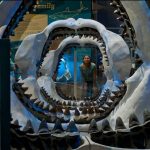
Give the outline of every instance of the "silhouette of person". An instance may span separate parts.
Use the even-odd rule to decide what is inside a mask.
[[[90,56],[86,55],[83,57],[83,63],[80,65],[80,69],[83,81],[83,87],[85,82],[87,86],[86,95],[86,97],[92,97],[93,93],[93,86],[95,89],[96,85],[96,67],[95,63],[92,63],[91,60]]]

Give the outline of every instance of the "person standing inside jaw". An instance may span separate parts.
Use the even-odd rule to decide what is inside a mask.
[[[91,62],[91,60],[90,56],[86,55],[83,57],[83,62],[80,66],[80,69],[83,81],[83,88],[85,83],[86,83],[87,87],[86,93],[86,97],[92,97],[92,96],[94,92],[93,88],[96,88],[96,67],[95,63]]]

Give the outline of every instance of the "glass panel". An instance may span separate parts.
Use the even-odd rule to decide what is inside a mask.
[[[100,93],[104,83],[106,82],[106,79],[103,72],[104,71],[102,61],[102,56],[98,48],[93,46],[87,46],[83,47],[78,46],[74,47],[64,48],[64,54],[61,59],[60,57],[59,64],[60,64],[57,71],[57,76],[55,80],[57,84],[56,84],[59,89],[60,92],[61,90],[61,94],[67,97],[75,97],[75,99],[83,99],[86,97],[94,97]],[[84,66],[83,60],[84,56],[89,56],[91,64],[87,69],[85,65]],[[96,75],[96,80],[94,80],[94,72]]]

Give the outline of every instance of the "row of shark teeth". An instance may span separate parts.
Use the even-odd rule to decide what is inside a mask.
[[[35,1],[33,0],[29,1],[31,2],[26,2],[26,4],[23,2],[22,2],[12,18],[11,19],[8,25],[5,30],[4,34],[3,34],[2,38],[8,38],[10,36],[15,36],[15,31],[14,33],[15,28],[17,28],[19,24],[20,21],[24,21],[23,20],[24,15],[28,12],[27,11],[32,9],[34,4],[35,4]]]
[[[71,109],[75,109],[74,115],[75,119],[76,122],[80,123],[84,122],[83,123],[89,122],[92,118],[97,118],[95,119],[100,120],[105,117],[113,110],[120,99],[117,98],[117,96],[114,96],[115,99],[110,100],[110,99],[100,107],[98,106],[96,102],[91,102],[87,101],[84,103],[81,102],[80,104],[80,108],[78,109],[82,112],[76,112],[79,110],[75,107],[77,107],[77,105],[75,102],[67,101],[61,101],[57,100],[57,101],[52,98],[46,93],[45,95],[45,99],[51,99],[51,104],[45,105],[44,106],[44,102],[39,100],[40,99],[30,99],[30,95],[29,97],[27,97],[29,102],[31,102],[29,106],[30,106],[30,111],[35,114],[41,119],[38,114],[39,112],[34,113],[36,111],[35,107],[38,108],[38,112],[39,111],[43,114],[42,116],[45,115],[45,117],[53,115],[53,117],[51,120],[49,119],[50,122],[55,120],[59,117],[62,118],[63,121],[64,117],[64,116],[68,116],[67,119],[68,120],[70,119],[71,115],[70,111]],[[24,94],[27,89],[26,87],[23,87],[23,93],[26,97],[26,94]],[[105,90],[107,91],[103,93],[108,93],[108,90]],[[21,82],[21,89],[23,85]],[[20,99],[23,99],[21,95]],[[123,88],[124,86],[122,85],[121,87]],[[27,98],[25,102],[27,103]],[[42,88],[43,90],[45,89],[43,88]],[[18,93],[17,91],[16,95]],[[21,92],[20,90],[19,92]],[[41,116],[41,114],[39,115]]]
[[[65,106],[65,102],[61,103],[63,104],[63,106],[59,105],[61,104],[60,101],[57,101],[56,100],[55,105],[50,105],[44,106],[44,103],[37,99],[31,100],[26,98],[26,99],[23,98],[24,94],[19,88],[19,93],[22,93],[21,97],[19,97],[25,105],[30,111],[32,113],[39,119],[42,120],[42,118],[44,118],[49,122],[54,122],[57,118],[61,118],[63,122],[69,121],[71,117],[71,113],[70,111],[71,107],[71,103],[72,102],[68,101],[68,105]],[[89,122],[93,117],[97,117],[98,119],[102,117],[105,117],[108,111],[106,108],[106,110],[102,108],[92,107],[84,107],[82,108],[82,112],[80,116],[78,119],[76,119],[77,109],[75,109],[75,113],[74,114],[76,123],[77,122],[82,123],[82,119],[83,121],[83,123]],[[95,111],[93,110],[94,108],[95,110]],[[81,113],[79,112],[78,112],[79,114]]]
[[[71,36],[73,37],[77,35],[75,32],[75,30],[65,27],[60,27],[55,29],[51,32],[50,32],[49,36],[43,48],[43,51],[41,57],[40,65],[42,64],[43,60],[46,56],[47,52],[48,54],[49,48],[54,40],[57,39],[64,37],[62,38],[64,39],[70,36]],[[100,42],[102,38],[98,35],[100,34],[92,34],[94,38],[97,38],[98,40],[98,42]],[[84,35],[86,36],[89,34]],[[91,36],[90,34],[89,36]],[[80,35],[81,37],[81,34]],[[39,67],[40,69],[40,66]]]
[[[115,107],[112,109],[111,107],[111,110],[108,106],[108,108],[104,108],[96,106],[94,107],[85,107],[79,108],[79,111],[77,108],[75,109],[74,118],[75,122],[79,124],[86,124],[90,123],[91,120],[94,119],[97,121],[101,120],[108,116],[109,114]]]
[[[123,23],[120,26],[123,30],[121,34],[121,35],[123,38],[127,43],[130,49],[131,50],[135,50],[136,46],[137,46],[136,37],[135,31],[133,26],[132,25],[132,24],[128,15],[120,0],[112,0],[112,3],[111,1],[110,5],[115,8],[114,14],[117,14],[118,15],[117,20],[121,21]]]
[[[59,36],[66,38],[66,37],[71,36],[79,35],[80,36],[84,35],[87,36],[92,36],[99,39],[99,40],[103,40],[102,39],[98,31],[95,29],[87,27],[80,28],[76,30],[70,28],[64,27],[58,27],[60,28],[55,28],[52,32],[51,30],[50,36],[51,34],[51,39],[53,40],[57,38],[59,38]]]
[[[40,90],[40,92],[44,99],[46,101],[50,104],[53,104],[54,101],[53,98],[51,98],[47,92],[44,88],[45,87],[41,87]]]
[[[103,105],[107,100],[110,95],[110,90],[108,89],[106,89],[102,95],[97,99],[97,103],[100,105]]]
[[[75,101],[75,100],[79,101],[82,99],[78,97],[76,98],[75,96],[67,95],[64,93],[63,92],[60,87],[56,85],[56,90],[58,95],[62,98],[66,100],[70,100]],[[92,97],[84,97],[83,100],[86,101],[95,101],[99,96],[99,92],[98,94]]]
[[[115,130],[112,129],[107,119],[103,120],[102,125],[100,130],[99,130],[95,120],[93,119],[90,124],[89,128],[89,132],[93,141],[97,143],[110,146],[122,148],[134,148],[143,149],[150,148],[150,125],[150,113],[148,110],[144,110],[143,119],[144,117],[144,123],[142,124],[141,125],[136,115],[135,114],[131,114],[129,118],[129,126],[128,130],[124,124],[124,123],[120,117],[119,116],[116,120]],[[123,142],[127,140],[129,142],[125,143]]]
[[[86,101],[85,103],[83,102],[80,103],[80,107],[81,106],[79,110],[81,111],[81,117],[78,117],[78,119],[74,119],[78,122],[80,122],[81,119],[82,121],[83,115],[87,115],[96,114],[92,117],[100,117],[100,118],[105,116],[109,113],[110,113],[113,108],[115,107],[114,102],[116,105],[119,100],[118,99],[113,101],[110,100],[105,103],[105,104],[100,107],[95,106],[98,104],[96,102],[92,102]],[[53,100],[51,97],[52,102],[51,103],[53,104],[53,108],[51,105],[48,105],[44,107],[43,108],[44,104],[44,103],[40,101],[35,99],[34,102],[34,104],[40,108],[50,112],[51,113],[55,114],[59,113],[63,114],[61,115],[62,117],[64,112],[64,115],[70,115],[69,109],[70,110],[72,108],[74,109],[76,106],[76,104],[72,105],[73,104],[69,101],[62,101],[64,102]],[[80,114],[80,112],[76,113],[77,110],[75,110],[75,115],[78,114]],[[88,123],[89,121],[89,116],[87,119]],[[108,93],[108,90],[106,90],[106,93]],[[64,109],[65,109],[65,111],[61,110]],[[90,119],[92,119],[91,116]],[[48,98],[50,98],[49,96]],[[32,99],[31,101],[33,101]],[[44,91],[44,88],[43,89]],[[94,107],[91,107],[92,106]]]
[[[95,40],[98,44],[99,42],[99,45],[101,48],[103,56],[103,60],[105,60],[105,62],[108,66],[109,65],[108,58],[106,51],[105,45],[103,41],[101,39],[101,41],[97,39],[98,38],[93,36],[89,35],[91,36],[82,35],[78,36],[79,35],[74,35],[70,37],[75,38],[73,37],[77,36],[81,39],[84,40],[82,39],[86,39]],[[42,57],[40,64],[38,68],[39,71],[41,67],[42,67],[45,60],[49,59],[49,51],[47,51],[47,53],[43,56],[45,57]],[[60,58],[61,60],[63,53],[64,55],[64,51],[62,51],[59,56],[59,58],[58,61],[59,59],[56,69],[56,72],[60,63]],[[59,36],[58,36],[56,40],[60,39],[59,38]],[[52,43],[55,41],[53,40],[50,42]]]
[[[93,115],[89,117],[88,116],[86,120],[89,122],[91,118],[94,117],[95,117],[99,119],[105,117],[111,112],[119,101],[120,99],[120,95],[118,100],[118,93],[120,92],[116,91],[118,92],[114,92],[114,95],[112,100],[109,99],[107,102],[100,106],[99,104],[98,106],[96,102],[92,102],[88,101],[82,103],[82,101],[80,104],[81,108],[80,106],[81,116],[77,118],[79,119],[74,119],[78,122],[81,122],[79,121],[83,119],[82,118],[88,115]],[[44,105],[44,102],[39,100],[40,99],[30,99],[30,96],[27,97],[32,104],[33,105],[34,103],[34,106],[39,108],[41,111],[45,112],[49,113],[48,112],[52,113],[55,117],[56,120],[57,114],[59,114],[59,118],[61,116],[62,118],[66,115],[70,116],[70,109],[74,109],[77,105],[75,102],[67,101],[59,101],[54,100],[49,96],[48,95],[44,89],[45,88],[41,88],[45,93],[45,99],[50,99],[51,101],[51,105]],[[23,90],[24,94],[26,89],[27,91],[27,87],[23,87],[23,83],[20,83],[21,87],[24,91]],[[123,90],[125,87],[125,85],[121,85],[120,88],[120,90]],[[104,92],[104,96],[107,93],[109,93],[109,90],[107,90]],[[80,112],[76,113],[77,109],[76,109],[74,114],[76,117],[76,114],[80,114]],[[26,93],[25,96],[27,96]],[[94,105],[93,106],[93,107],[90,106]],[[64,111],[62,110],[65,109]]]
[[[44,45],[42,53],[40,62],[39,67],[40,69],[42,64],[42,63],[44,60],[44,59],[49,51],[49,48],[54,40],[60,37],[62,37],[66,38],[66,35],[67,37],[69,32],[69,36],[70,35],[74,34],[74,30],[66,27],[58,27],[60,28],[52,29],[54,30],[50,32],[46,42],[45,41],[45,45]],[[60,34],[59,31],[63,32]],[[55,33],[59,32],[58,33],[58,34]]]
[[[116,120],[116,125],[115,130],[112,130],[112,129],[108,121],[109,120],[103,120],[101,130],[99,130],[95,120],[93,119],[90,124],[89,131],[91,138],[94,142],[109,146],[119,147],[124,148],[137,148],[141,149],[145,148],[149,149],[150,148],[149,144],[150,140],[149,133],[150,135],[150,112],[146,110],[145,112],[144,110],[144,123],[141,125],[138,120],[135,114],[131,114],[130,118],[129,119],[130,128],[128,129],[127,130],[121,118],[119,116]],[[22,143],[21,139],[23,138],[24,143],[27,139],[32,141],[33,144],[35,142],[37,138],[44,139],[40,137],[44,137],[45,140],[46,139],[56,137],[60,140],[61,139],[69,137],[69,139],[75,141],[72,143],[76,143],[78,141],[72,139],[71,137],[77,137],[77,135],[79,139],[79,132],[77,127],[76,126],[74,121],[70,121],[69,125],[68,125],[66,130],[63,129],[60,119],[56,121],[53,129],[49,130],[48,126],[45,120],[44,120],[40,123],[39,128],[37,133],[34,133],[34,130],[32,124],[30,120],[27,121],[27,123],[23,129],[24,130],[20,130],[21,125],[20,127],[18,120],[15,120],[11,126],[11,131],[13,142],[13,147],[17,147],[18,145],[16,142],[14,146],[14,137],[18,137],[15,142],[17,141]],[[127,140],[128,141],[127,143],[123,142]],[[29,140],[28,142],[26,145],[29,145]],[[20,144],[23,145],[25,144]]]
[[[78,34],[74,33],[76,32],[72,33],[72,29],[69,35],[69,31],[67,33],[66,34],[64,30],[60,31],[63,33],[61,35],[59,32],[59,35],[56,31],[56,33],[54,32],[55,30],[53,31],[50,33],[48,38],[43,49],[42,55],[41,58],[39,65],[38,70],[40,69],[44,60],[44,59],[49,51],[49,48],[52,43],[54,40],[59,40],[57,39],[61,38],[61,40],[65,39],[65,38],[70,37],[74,38],[74,36],[79,36],[81,38],[90,38],[91,40],[95,40],[99,43],[103,43],[102,42],[104,43],[98,32],[96,33],[98,34],[91,34],[94,32],[90,33],[88,30],[89,34],[83,34],[85,33],[81,34],[81,33]],[[105,58],[107,55],[105,55],[104,60],[105,59],[108,60],[108,58]],[[64,28],[66,29],[71,30],[68,28]],[[56,35],[55,36],[55,37],[52,36]],[[63,36],[63,39],[62,38]],[[106,50],[105,51],[106,53]]]
[[[48,104],[46,105],[44,101],[42,101],[39,99],[31,99],[27,97],[24,93],[24,91],[20,85],[16,83],[13,85],[13,89],[16,94],[17,95],[19,99],[28,110],[29,111],[36,117],[40,120],[42,120],[44,117],[47,121],[48,122],[54,122],[57,118],[61,118],[62,122],[64,122],[64,123],[69,121],[70,119],[70,111],[66,107],[64,111],[61,110],[63,109],[59,106]],[[68,117],[65,117],[66,116]]]
[[[94,100],[94,97],[85,97],[83,102],[83,99],[80,103],[80,101],[75,101],[76,100],[80,100],[75,98],[75,97],[68,96],[68,98],[66,95],[65,99],[66,97],[66,101],[64,100],[57,100],[53,99],[50,95],[49,96],[45,89],[46,88],[42,87],[41,90],[44,96],[44,99],[49,103],[54,104],[58,106],[62,106],[63,108],[70,107],[68,108],[73,109],[78,106],[84,107],[82,106],[95,106],[97,104]],[[57,88],[57,92],[58,94],[61,89],[58,87]],[[51,99],[50,100],[50,101],[47,100]],[[74,101],[70,101],[73,100],[74,100]]]
[[[38,98],[33,98],[33,96],[31,92],[29,90],[28,92],[28,87],[26,86],[25,85],[23,82],[19,80],[17,83],[19,85],[23,92],[24,96],[30,100],[30,102],[34,103],[35,105],[41,109],[47,110],[48,106],[53,103],[50,101],[53,100],[52,98],[48,97],[46,98],[47,102],[47,103],[43,101],[42,101]],[[40,90],[42,96],[43,93],[43,96],[45,91],[46,92],[46,91],[42,88]],[[14,91],[18,94],[19,94],[16,90]],[[42,92],[43,90],[44,90],[44,92]],[[48,95],[47,93],[46,95]]]
[[[142,124],[141,125],[136,115],[133,112],[129,117],[129,128],[126,128],[126,127],[123,122],[120,116],[116,120],[115,130],[112,129],[110,125],[108,120],[106,119],[105,118],[102,122],[102,125],[99,127],[98,127],[95,119],[92,119],[91,123],[90,121],[89,131],[87,132],[92,133],[96,133],[100,131],[104,132],[104,134],[110,132],[128,132],[132,131],[135,132],[141,130],[143,125],[144,125],[145,128],[150,128],[150,110],[149,112],[146,108],[143,113],[143,116],[144,120]],[[59,129],[62,131],[64,131],[64,130],[61,124],[61,120],[59,119],[57,119],[55,123],[55,125],[52,131],[55,133],[54,130],[58,130],[58,127],[60,127]],[[28,120],[26,125],[23,130],[24,131],[27,133],[27,130],[31,128],[32,128],[32,131],[34,131],[30,120]],[[46,120],[44,119],[41,121],[41,125],[39,127],[39,132],[43,126],[47,128],[48,132],[49,130],[47,126],[48,125],[42,125],[42,124],[46,124]],[[20,128],[19,122],[20,121],[16,120],[14,121],[13,121],[12,125],[17,127]],[[69,124],[75,126],[75,122],[72,120],[71,119]],[[73,132],[78,132],[78,131],[77,127],[76,130]],[[66,131],[69,131],[68,128]],[[97,129],[100,128],[101,130]],[[70,127],[70,125],[67,126]]]
[[[62,125],[60,120],[56,120],[54,127],[52,130],[49,130],[47,122],[44,120],[42,120],[39,126],[38,131],[39,132],[35,133],[31,122],[32,121],[28,120],[26,126],[22,129],[24,130],[20,130],[20,127],[18,122],[17,120],[12,124],[11,125],[11,145],[13,148],[22,149],[45,149],[49,149],[50,147],[56,149],[61,149],[62,147],[65,149],[74,148],[72,149],[77,148],[81,145],[81,141],[80,134],[73,120],[69,122],[69,123],[66,130],[63,129]]]
[[[91,104],[90,102],[86,102],[86,105],[85,105],[82,103],[80,103],[80,104],[79,110],[77,109],[75,109],[75,120],[77,123],[81,123],[82,121],[82,123],[86,122],[88,123],[91,118],[96,118],[94,119],[99,120],[100,120],[106,117],[110,114],[112,110],[114,110],[116,106],[120,101],[124,95],[126,91],[126,87],[125,85],[121,85],[122,88],[124,88],[124,90],[122,89],[124,92],[120,94],[117,94],[120,93],[118,90],[118,93],[115,93],[117,95],[111,96],[109,96],[110,94],[106,97],[106,101],[101,104],[101,106],[98,102],[94,102],[92,107],[90,106]],[[84,120],[82,116],[80,116],[80,112],[79,111],[80,109],[82,115],[87,115],[92,114],[94,115],[91,117],[92,116],[85,118],[85,116],[84,116]],[[106,89],[106,93],[109,93],[108,89],[107,91]]]
[[[71,101],[59,100],[53,99],[47,92],[44,87],[41,87],[41,89],[42,95],[43,95],[45,100],[49,103],[53,105],[61,106],[61,107],[65,109],[67,107],[71,109],[77,106],[77,103],[75,101]]]
[[[32,101],[32,105],[33,105],[43,111],[49,112],[53,114],[54,116],[58,116],[56,115],[59,114],[59,116],[63,117],[64,116],[69,116],[71,115],[70,110],[70,109],[74,109],[75,108],[77,104],[75,102],[65,101],[62,102],[58,101],[52,99],[54,98],[50,98],[50,96],[47,96],[48,95],[47,92],[46,94],[47,97],[44,99],[49,99],[47,98],[51,99],[51,106],[50,104],[46,105],[44,105],[44,102],[39,100],[40,99],[29,99],[31,97],[27,97],[28,98],[31,103]],[[94,109],[89,107],[87,112],[88,114],[92,114],[92,111],[94,114],[93,110]],[[83,114],[85,114],[84,110],[85,110],[83,107]],[[22,89],[25,90],[27,90],[27,88]],[[42,88],[43,90],[45,89],[43,88]],[[95,105],[94,102],[93,105]],[[26,94],[24,95],[26,96]],[[64,112],[63,110],[64,108]]]
[[[103,107],[103,108],[114,107],[114,105],[116,106],[121,99],[122,99],[125,94],[127,89],[125,84],[121,84],[123,85],[117,86],[118,87],[118,91],[112,91],[111,94],[109,89],[106,89],[106,90],[103,94],[98,100],[97,98],[97,105]]]
[[[45,119],[43,119],[40,124],[38,130],[39,131],[35,134],[39,135],[40,133],[51,134],[66,132],[69,132],[67,133],[72,132],[74,134],[75,132],[79,134],[79,132],[78,128],[77,128],[75,123],[74,120],[70,120],[66,129],[64,129],[61,123],[64,123],[59,119],[57,119],[52,130],[50,130]],[[32,123],[32,121],[31,120],[27,120],[26,124],[22,130],[19,130],[25,133],[23,134],[26,134],[31,133],[31,134],[35,133]],[[12,122],[11,125],[12,128],[17,129],[21,128],[22,126],[19,125],[19,121],[17,120],[16,120]]]

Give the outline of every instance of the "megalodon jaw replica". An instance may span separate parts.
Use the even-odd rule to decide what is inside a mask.
[[[18,93],[22,93],[24,103],[27,103],[24,101],[29,101],[31,107],[27,106],[34,112],[35,107],[39,107],[39,113],[38,118],[41,119],[40,116],[47,118],[48,122],[54,122],[57,117],[61,117],[65,123],[73,117],[79,123],[87,123],[93,118],[99,120],[105,117],[112,111],[114,107],[120,100],[124,96],[126,89],[126,85],[122,82],[115,84],[114,78],[114,77],[118,76],[118,79],[115,78],[117,82],[118,81],[124,80],[128,77],[131,66],[130,59],[129,60],[130,55],[128,47],[124,40],[118,35],[112,32],[107,30],[103,25],[93,20],[87,19],[81,19],[75,20],[72,18],[69,19],[56,21],[47,26],[43,32],[26,37],[20,46],[17,52],[15,57],[15,61],[22,73],[21,76],[23,78],[18,81],[19,82],[14,84],[14,88],[18,90]],[[64,99],[58,95],[55,87],[55,83],[52,78],[54,73],[57,69],[65,47],[70,44],[77,44],[83,46],[89,44],[97,46],[99,50],[102,55],[102,61],[104,66],[105,74],[107,80],[103,90],[103,94],[96,97],[93,101],[77,100],[72,101],[68,98]],[[110,94],[110,98],[107,103],[101,104],[101,99],[105,94],[109,90]],[[63,110],[67,109],[68,107],[70,112],[70,117],[64,117]],[[58,43],[54,50],[52,45],[55,38],[60,39]],[[80,109],[81,116],[77,117],[75,111],[79,111],[79,107]],[[127,63],[128,63],[126,70],[121,67]],[[62,115],[57,115],[57,113]]]
[[[138,83],[133,85],[135,87],[132,87],[132,77],[129,79],[129,73],[131,68],[130,55],[129,49],[126,43],[122,37],[112,32],[107,30],[103,25],[93,20],[89,19],[82,19],[80,18],[77,20],[70,18],[71,19],[55,21],[45,28],[43,32],[36,34],[31,35],[25,38],[19,48],[17,52],[15,57],[15,61],[21,71],[21,77],[18,81],[13,84],[13,88],[18,98],[21,102],[31,113],[33,115],[40,120],[45,119],[48,123],[53,123],[59,118],[62,122],[66,123],[70,121],[70,119],[74,119],[76,123],[81,124],[85,124],[89,123],[93,119],[99,121],[107,117],[111,120],[113,125],[114,117],[119,115],[124,116],[124,112],[123,114],[119,107],[123,107],[125,105],[123,109],[126,109],[126,104],[130,98],[134,95],[131,93],[138,84]],[[59,66],[59,63],[62,57],[64,48],[70,44],[76,44],[84,47],[87,43],[98,47],[99,50],[102,55],[102,60],[104,67],[104,72],[107,79],[101,94],[92,99],[82,99],[78,100],[74,98],[67,96],[65,98],[60,96],[59,91],[56,87],[53,77]],[[58,43],[54,47],[53,41],[58,38]],[[129,114],[124,117],[126,122]],[[142,102],[143,106],[147,103]],[[114,113],[118,114],[116,116],[112,114]],[[147,75],[145,78],[147,79]],[[120,112],[119,114],[116,113]]]
[[[28,140],[36,138],[34,136],[41,137],[40,125],[48,123],[47,131],[43,131],[48,135],[53,134],[56,125],[61,126],[62,134],[55,135],[61,139],[65,135],[62,125],[64,129],[74,121],[78,127],[79,131],[87,132],[90,133],[91,138],[82,136],[83,140],[88,139],[89,144],[91,149],[126,149],[135,147],[140,149],[149,148],[149,135],[150,103],[149,99],[150,87],[150,71],[148,47],[147,41],[150,31],[148,25],[149,21],[147,16],[144,18],[147,7],[140,7],[143,3],[139,1],[122,1],[122,2],[113,0],[110,4],[117,10],[113,12],[122,16],[117,18],[117,20],[121,20],[125,19],[126,25],[121,25],[124,29],[124,30],[121,36],[107,30],[102,24],[90,19],[81,19],[76,20],[72,18],[65,20],[56,21],[47,26],[42,33],[33,34],[25,38],[21,44],[15,56],[15,62],[20,70],[20,76],[16,81],[11,75],[11,112],[13,120],[13,125],[17,124],[15,120],[19,120],[19,124],[25,129],[21,130],[11,129],[14,131],[24,139],[24,134],[26,126],[32,123],[36,134],[26,134]],[[55,73],[57,72],[65,49],[68,45],[84,47],[88,45],[96,47],[102,55],[102,61],[104,68],[104,73],[107,78],[101,93],[92,98],[80,99],[68,95],[64,95],[56,85],[54,78]],[[134,67],[132,55],[132,47],[134,52],[136,50],[144,62],[133,74],[129,76],[131,65]],[[136,16],[143,16],[141,19],[144,25],[139,29],[139,25]],[[130,44],[127,43],[126,38],[131,38]],[[133,33],[132,35],[128,35],[129,31]],[[126,9],[127,13],[121,13]],[[49,132],[48,127],[53,131]],[[120,139],[120,135],[125,137],[121,138]],[[84,143],[80,148],[83,148]],[[129,141],[125,143],[126,139]],[[116,139],[118,143],[116,145]]]

